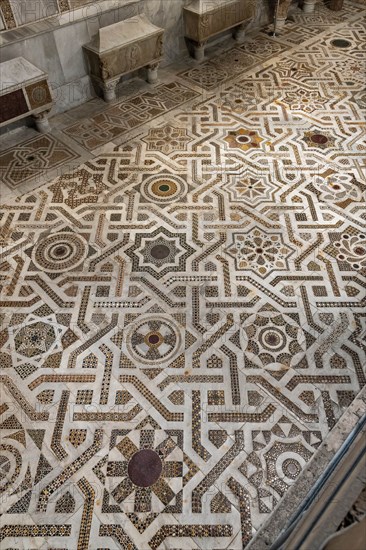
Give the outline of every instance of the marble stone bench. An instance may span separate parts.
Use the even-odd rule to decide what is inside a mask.
[[[240,43],[244,38],[244,23],[248,22],[255,14],[256,4],[256,0],[192,0],[194,1],[183,9],[185,29],[185,36],[193,45],[195,59],[199,61],[203,60],[206,42],[211,38],[224,31],[235,28],[234,37]]]
[[[89,43],[83,46],[85,52],[88,59],[91,79],[102,92],[106,101],[113,101],[116,97],[116,86],[122,76],[143,67],[147,67],[147,81],[154,84],[157,80],[157,72],[163,51],[163,38],[164,30],[153,25],[144,14],[99,29],[98,35]]]
[[[0,126],[1,126],[28,116],[32,115],[35,120],[37,130],[42,133],[46,133],[50,131],[49,123],[47,116],[54,104],[51,94],[47,79],[48,75],[38,68],[22,57],[18,57],[11,60],[0,63]]]

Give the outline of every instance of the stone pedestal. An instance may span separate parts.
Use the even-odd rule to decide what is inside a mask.
[[[116,99],[116,88],[121,76],[141,68],[147,67],[147,81],[152,84],[157,81],[157,71],[163,51],[163,38],[164,30],[157,27],[148,21],[145,14],[137,16],[100,29],[94,40],[83,47],[89,63],[90,75],[97,88],[102,90],[105,101],[109,102]]]
[[[183,11],[185,28],[185,36],[193,45],[194,58],[198,61],[204,60],[204,51],[206,44],[209,39],[226,30],[234,29],[233,34],[235,39],[239,42],[243,41],[245,25],[243,23],[248,22],[254,17],[256,9],[256,0],[194,0],[192,3],[185,7]]]

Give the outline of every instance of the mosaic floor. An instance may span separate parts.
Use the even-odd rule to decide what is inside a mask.
[[[0,533],[2,549],[97,550],[241,550],[265,521],[365,382],[366,283],[365,70],[365,10],[349,3],[342,15],[320,6],[308,17],[298,10],[281,35],[271,39],[265,31],[200,65],[180,68],[177,75],[86,118],[69,124],[61,131],[66,149],[51,135],[39,146],[30,141],[4,152],[8,188],[19,187],[18,155],[43,155],[44,165],[101,147],[103,151],[80,166],[33,191],[6,201],[1,210],[1,362],[2,366],[0,476],[2,519]]]

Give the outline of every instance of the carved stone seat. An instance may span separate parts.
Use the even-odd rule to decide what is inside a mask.
[[[256,4],[256,0],[193,0],[193,2],[184,8],[185,37],[193,43],[195,60],[201,61],[204,57],[204,49],[207,41],[216,35],[226,30],[235,28],[234,37],[239,42],[243,40],[244,36],[244,23],[248,22],[255,14]]]
[[[137,16],[100,29],[97,36],[88,44],[83,46],[89,63],[90,75],[93,81],[103,92],[105,101],[113,101],[116,97],[116,88],[121,76],[143,67],[147,67],[147,79],[150,84],[157,81],[157,69],[162,56],[163,38],[164,30],[153,25],[144,14]]]
[[[47,79],[48,75],[38,68],[22,57],[18,57],[11,60],[0,63],[1,86],[0,87],[0,127],[4,125],[23,118],[32,114],[39,132],[45,133],[49,132],[50,128],[47,116],[53,105],[53,101]]]

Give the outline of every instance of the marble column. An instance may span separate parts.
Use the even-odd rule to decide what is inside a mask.
[[[302,8],[304,13],[310,13],[314,12],[315,7],[316,3],[316,0],[304,0],[304,2]]]
[[[155,84],[158,80],[158,71],[159,63],[155,63],[148,66],[147,73],[147,79],[148,83],[153,84]]]
[[[104,82],[102,86],[103,90],[103,96],[105,101],[107,102],[111,102],[115,100],[116,98],[116,91],[117,85],[119,81],[119,77],[117,80],[110,81],[105,83]]]
[[[203,43],[198,43],[194,44],[193,49],[194,47],[194,56],[195,60],[199,61],[203,61],[205,56],[205,48],[206,42],[201,42]]]

